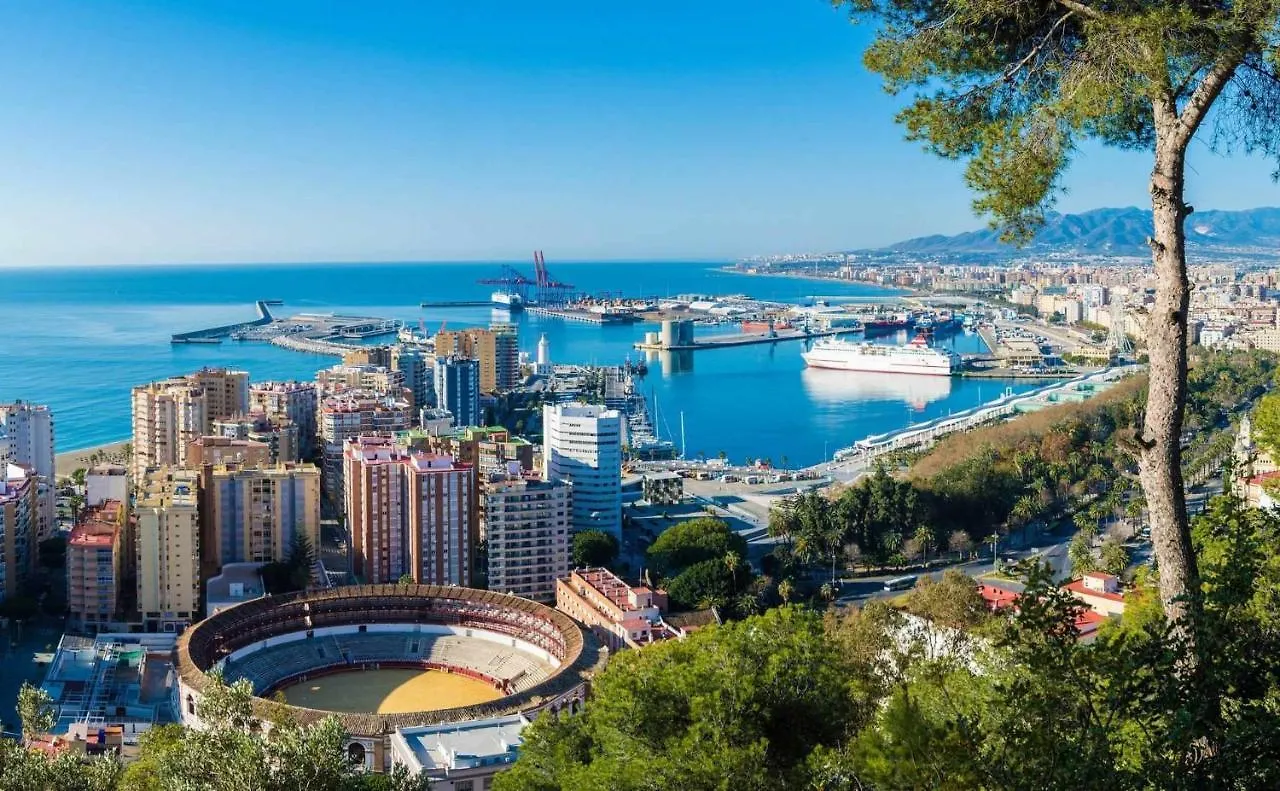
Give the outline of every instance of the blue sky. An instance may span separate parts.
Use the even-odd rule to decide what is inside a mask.
[[[958,165],[937,160],[905,141],[891,119],[895,105],[859,63],[868,36],[823,0],[662,0],[625,4],[561,0],[516,4],[428,0],[92,0],[11,0],[0,7],[0,266],[177,262],[524,259],[537,247],[554,259],[718,259],[761,253],[877,246],[924,233],[951,233],[976,227]],[[1142,157],[1089,148],[1080,154],[1060,207],[1066,211],[1144,203],[1147,164]],[[1239,208],[1280,203],[1266,163],[1242,158],[1225,160],[1198,149],[1191,158],[1191,201],[1201,208]]]

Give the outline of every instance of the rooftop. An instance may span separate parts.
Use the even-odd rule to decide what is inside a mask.
[[[189,470],[173,469],[150,470],[144,481],[143,493],[138,499],[137,504],[141,507],[157,507],[180,506],[195,508],[197,504],[198,482],[198,473]]]
[[[265,596],[265,588],[260,573],[261,563],[228,563],[223,566],[220,574],[210,578],[206,584],[206,596],[209,614],[231,605]]]
[[[522,713],[453,724],[446,724],[396,729],[395,736],[419,764],[411,769],[433,773],[445,773],[462,769],[513,762],[523,741],[521,733],[531,723]]]
[[[69,545],[75,547],[91,547],[108,548],[113,546],[121,528],[123,503],[116,500],[105,500],[99,505],[86,510],[80,523],[74,527],[68,540]]]
[[[1117,602],[1124,602],[1124,597],[1122,593],[1115,593],[1107,592],[1087,587],[1082,580],[1074,580],[1063,585],[1064,589],[1079,595],[1105,599]]]
[[[634,589],[610,570],[601,567],[575,570],[572,574],[611,602],[620,609],[627,610],[631,605],[630,597],[633,591],[638,594],[650,592],[647,588],[639,587]]]
[[[125,476],[127,473],[127,469],[124,465],[104,463],[89,467],[86,472],[86,475],[99,476]]]

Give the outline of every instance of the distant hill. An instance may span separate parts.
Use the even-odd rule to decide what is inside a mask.
[[[1079,214],[1051,214],[1043,227],[1023,252],[1071,252],[1087,254],[1127,255],[1148,255],[1146,240],[1152,229],[1152,211],[1129,207],[1097,209]],[[1259,208],[1241,211],[1196,211],[1187,220],[1188,244],[1204,251],[1259,251],[1262,247],[1272,251],[1280,250],[1280,208]],[[997,232],[985,229],[951,236],[935,235],[914,238],[886,247],[884,251],[938,255],[984,253],[1013,253],[1018,249],[999,242]]]

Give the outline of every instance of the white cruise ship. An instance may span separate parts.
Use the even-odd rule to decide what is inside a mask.
[[[907,346],[892,346],[827,338],[818,340],[811,349],[801,354],[807,365],[811,367],[852,371],[949,376],[956,372],[962,364],[959,356],[951,352],[930,347],[922,336],[918,336]]]

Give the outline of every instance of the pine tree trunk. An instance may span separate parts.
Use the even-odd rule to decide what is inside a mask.
[[[1186,271],[1184,221],[1190,209],[1184,203],[1185,143],[1179,143],[1167,128],[1157,138],[1155,164],[1150,183],[1153,210],[1154,232],[1151,244],[1157,283],[1155,304],[1147,320],[1146,335],[1149,352],[1149,388],[1141,439],[1140,477],[1149,512],[1154,553],[1158,564],[1160,597],[1167,617],[1175,623],[1193,615],[1197,606],[1199,581],[1192,547],[1183,486],[1180,444],[1187,390],[1187,321],[1189,289]]]

